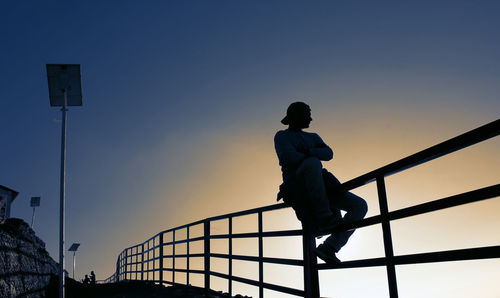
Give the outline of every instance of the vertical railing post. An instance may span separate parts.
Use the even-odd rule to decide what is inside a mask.
[[[186,275],[186,284],[189,285],[189,281],[190,259],[190,248],[189,250],[190,244],[190,226],[187,226],[186,239],[186,266],[187,270]]]
[[[120,268],[120,262],[121,254],[120,254],[117,260],[116,265],[116,282],[119,282],[120,278],[119,280]]]
[[[137,246],[133,248],[134,257],[133,257],[135,269],[134,272],[134,280],[138,280],[138,250]]]
[[[228,217],[228,235],[229,233],[228,240],[228,252],[229,256],[228,261],[228,267],[229,265],[228,272],[229,277],[228,280],[228,292],[230,297],[232,297],[232,259],[233,261],[232,253],[233,249],[232,248],[232,217]]]
[[[120,265],[120,280],[124,281],[122,280],[124,280],[123,275],[124,268],[123,267],[123,256],[124,252],[122,252],[120,256],[120,262],[119,267]]]
[[[384,176],[380,176],[376,178],[378,194],[380,211],[382,222],[382,227],[384,244],[385,256],[387,264],[386,266],[387,270],[387,274],[389,286],[389,293],[391,298],[397,298],[398,296],[396,276],[395,269],[393,248],[390,224],[388,216],[388,207],[386,189],[384,180]]]
[[[146,254],[146,268],[145,272],[146,276],[146,280],[150,281],[149,280],[149,279],[150,261],[150,242],[148,239],[147,243]]]
[[[124,266],[124,280],[125,280],[129,279],[127,278],[128,270],[128,249],[125,249]]]
[[[157,256],[156,255],[156,242],[154,237],[152,240],[153,241],[152,248],[152,278],[153,284],[155,281],[155,274],[157,267],[156,269],[156,264],[155,260]]]
[[[160,285],[164,286],[163,285],[164,282],[163,277],[163,254],[164,256],[163,249],[163,245],[164,243],[163,238],[163,233],[162,231],[159,235],[159,275]]]
[[[259,298],[261,298],[264,296],[263,291],[263,242],[262,231],[263,233],[263,228],[262,211],[258,211],[258,244],[259,264]]]
[[[145,254],[144,249],[144,242],[141,246],[141,280],[144,280],[144,252]]]
[[[125,279],[125,269],[124,265],[125,263],[125,259],[124,257],[125,253],[123,250],[122,254],[120,266],[120,277],[123,282]]]
[[[209,221],[208,219],[204,221],[204,287],[206,291],[210,290],[210,219]]]
[[[317,260],[316,256],[313,251],[315,249],[316,245],[315,239],[311,232],[311,229],[308,224],[303,224],[303,233],[302,237],[303,241],[303,254],[304,266],[303,270],[304,278],[304,290],[306,298],[318,298],[320,293],[319,284],[317,264]]]
[[[176,230],[173,230],[172,242],[172,283],[175,284],[175,244],[176,238],[175,234]]]

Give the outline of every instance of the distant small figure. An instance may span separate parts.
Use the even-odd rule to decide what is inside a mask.
[[[95,285],[96,283],[96,277],[94,271],[91,271],[90,276],[90,283],[91,285]]]
[[[282,171],[283,180],[277,200],[283,198],[285,202],[293,207],[299,220],[303,223],[304,227],[309,228],[320,234],[326,234],[340,224],[352,222],[363,219],[367,211],[367,205],[364,199],[342,189],[340,181],[331,173],[322,167],[321,161],[330,161],[333,157],[333,151],[317,134],[301,131],[305,128],[308,128],[312,120],[310,107],[302,102],[294,102],[288,107],[286,115],[281,121],[283,125],[288,125],[288,129],[278,131],[274,138],[275,148]],[[319,245],[314,251],[319,258],[330,263],[339,263],[340,261],[335,255],[347,242],[354,230],[332,233],[324,243]],[[348,212],[342,217],[340,210]]]
[[[90,280],[87,274],[86,273],[84,280],[83,279],[83,284],[88,285],[90,284]]]

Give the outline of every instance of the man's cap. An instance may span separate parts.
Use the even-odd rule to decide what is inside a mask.
[[[290,120],[296,118],[300,115],[305,111],[309,111],[310,107],[306,104],[303,102],[292,102],[287,109],[286,115],[281,121],[281,123],[285,125],[289,125],[290,124]]]

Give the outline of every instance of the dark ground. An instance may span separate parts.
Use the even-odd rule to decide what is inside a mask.
[[[155,297],[162,298],[173,297],[202,298],[200,297],[216,298],[223,297],[228,298],[230,294],[210,290],[207,294],[202,288],[191,286],[179,285],[168,287],[161,286],[147,281],[131,281],[107,284],[85,285],[72,279],[66,279],[66,298],[86,298],[90,297],[101,298],[138,298]],[[58,282],[56,276],[47,292],[47,297],[58,297]],[[244,298],[249,296],[236,295],[235,298]]]

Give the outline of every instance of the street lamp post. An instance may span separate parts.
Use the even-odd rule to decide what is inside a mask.
[[[35,212],[35,208],[39,206],[40,206],[40,197],[32,197],[30,202],[30,206],[33,207],[33,213],[32,217],[31,228],[33,229],[34,224]]]
[[[67,117],[66,112],[68,106],[82,106],[81,78],[80,64],[46,64],[49,90],[50,106],[61,106],[62,116],[61,156],[60,187],[60,223],[59,234],[60,238],[59,249],[59,275],[60,279],[59,298],[65,298],[64,283],[64,265],[65,213],[65,181],[66,141],[66,123]]]
[[[73,252],[73,279],[75,279],[75,275],[76,259],[75,254],[76,256],[76,251],[77,251],[80,245],[80,243],[73,243],[69,249],[67,250]]]

